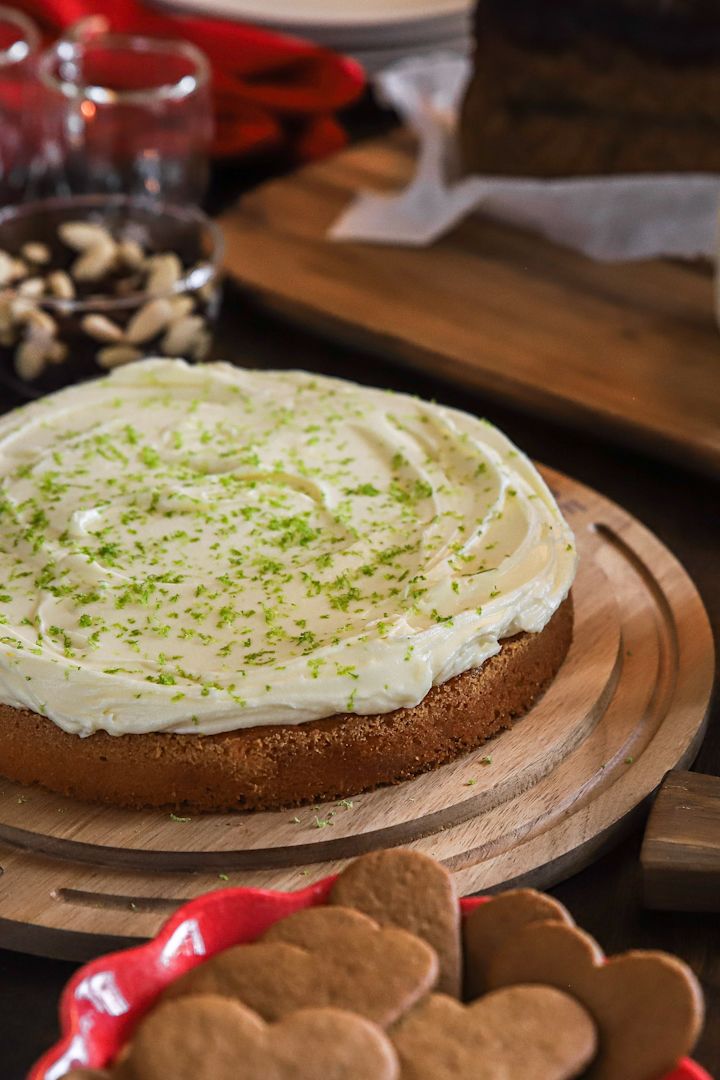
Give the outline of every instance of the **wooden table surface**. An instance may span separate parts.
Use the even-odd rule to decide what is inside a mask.
[[[717,635],[720,625],[720,514],[720,481],[612,445],[594,433],[589,423],[580,432],[489,404],[481,395],[458,391],[439,380],[417,376],[354,350],[329,345],[311,334],[286,327],[257,309],[248,298],[229,286],[218,336],[216,357],[262,367],[300,367],[421,394],[490,417],[534,457],[594,487],[626,507],[658,535],[684,563],[700,589]],[[640,833],[585,870],[551,891],[569,907],[579,924],[595,935],[609,953],[633,947],[665,948],[686,958],[702,980],[708,1007],[706,1030],[695,1057],[720,1078],[720,916],[647,912],[641,906],[638,856]],[[57,997],[75,965],[0,951],[0,1056],[3,1080],[21,1080],[30,1064],[57,1036]],[[716,702],[707,738],[695,766],[699,771],[720,775],[720,710]]]

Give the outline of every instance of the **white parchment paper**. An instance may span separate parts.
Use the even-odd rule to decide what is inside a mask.
[[[467,59],[453,55],[441,54],[403,61],[380,74],[375,82],[381,98],[396,109],[420,139],[416,173],[407,188],[391,195],[362,191],[334,223],[328,235],[336,241],[358,240],[390,245],[427,246],[469,214],[477,211],[499,220],[525,227],[598,260],[623,261],[665,256],[685,258],[716,257],[717,211],[720,198],[720,174],[658,174],[555,180],[470,177],[453,180],[458,110],[471,65]]]

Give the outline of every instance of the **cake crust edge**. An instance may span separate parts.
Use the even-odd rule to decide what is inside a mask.
[[[101,731],[84,738],[63,731],[49,719],[31,711],[0,704],[0,773],[11,780],[38,785],[66,796],[128,808],[171,808],[207,812],[234,810],[273,810],[320,800],[349,797],[380,786],[396,784],[447,763],[471,751],[524,715],[552,682],[567,655],[573,634],[573,605],[569,595],[541,633],[522,633],[504,640],[500,651],[482,665],[431,689],[417,706],[376,715],[341,714],[303,724],[257,727],[213,735],[158,733],[112,736]]]

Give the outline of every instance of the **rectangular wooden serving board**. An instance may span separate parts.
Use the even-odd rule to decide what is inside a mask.
[[[288,177],[268,183],[242,199],[221,218],[227,242],[227,270],[239,284],[289,319],[380,356],[422,370],[536,413],[602,432],[704,470],[720,471],[720,333],[714,321],[712,279],[709,267],[661,260],[621,264],[598,263],[527,233],[472,216],[430,247],[418,249],[327,240],[327,229],[358,190],[388,191],[402,187],[412,174],[414,159],[412,138],[400,132],[365,142]]]
[[[641,852],[645,903],[647,907],[662,910],[720,912],[720,777],[675,770],[668,773],[657,795],[647,826]]]

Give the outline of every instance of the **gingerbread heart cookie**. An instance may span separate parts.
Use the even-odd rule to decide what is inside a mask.
[[[550,987],[517,986],[494,992],[465,1007],[446,995],[432,995],[403,1018],[391,1034],[400,1059],[402,1080],[569,1080],[580,1075],[596,1053],[596,1027],[585,1010],[572,998]]]
[[[63,1080],[111,1080],[111,1074],[105,1070],[85,1068],[74,1069],[64,1075]]]
[[[181,976],[165,992],[166,999],[207,992],[239,1000],[270,1022],[309,1004],[347,1009],[387,1027],[432,989],[437,979],[438,961],[431,947],[403,930],[379,927],[372,919],[349,909],[323,906],[301,910],[273,925],[259,942],[230,948]]]
[[[671,1071],[680,1059],[692,1050],[702,1025],[703,1001],[699,985],[689,968],[677,958],[660,952],[633,951],[607,959],[594,939],[580,930],[558,922],[541,922],[524,926],[491,956],[487,971],[488,983],[495,988],[518,984],[539,983],[557,987],[572,995],[594,1017],[599,1033],[599,1053],[587,1075],[594,1080],[655,1080]]]
[[[240,1003],[211,995],[205,995],[164,1002],[141,1023],[130,1045],[128,1054],[117,1072],[117,1080],[198,1080],[203,1077],[219,1080],[323,1080],[397,1080],[399,1069],[396,1053],[390,1041],[380,1028],[361,1017],[334,1008],[309,1008],[296,1012],[271,1026]]]
[[[538,921],[556,921],[574,926],[574,921],[567,910],[557,901],[547,895],[528,888],[505,891],[475,908],[465,919],[463,925],[463,938],[465,981],[465,997],[471,1000],[487,991],[487,966],[494,952],[507,941],[512,939],[523,926]]]
[[[330,894],[329,902],[356,909],[371,917],[382,926],[395,926],[407,930],[428,942],[438,955],[440,969],[437,990],[459,997],[461,989],[461,961],[459,904],[454,878],[442,865],[421,853],[405,849],[394,849],[366,854],[356,859],[341,872]]]

